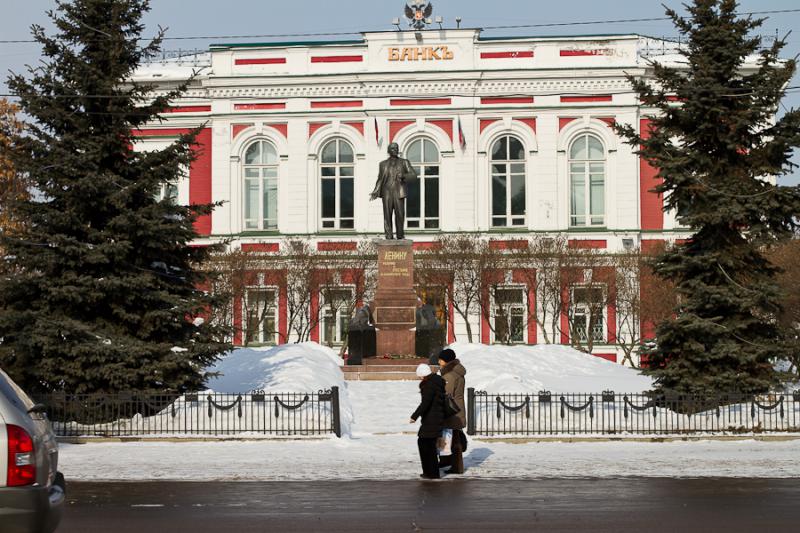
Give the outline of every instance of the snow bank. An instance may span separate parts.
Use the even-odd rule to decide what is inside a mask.
[[[353,412],[343,374],[340,368],[343,362],[336,352],[326,347],[313,342],[297,344],[289,344],[273,347],[235,349],[207,370],[219,373],[219,377],[208,380],[207,387],[215,392],[230,393],[242,393],[252,391],[264,391],[268,393],[309,393],[339,387],[342,434],[350,434],[353,417]]]
[[[467,370],[467,382],[469,387],[494,393],[528,393],[546,390],[556,393],[578,392],[585,393],[598,393],[608,389],[623,393],[632,393],[650,390],[653,380],[640,374],[637,370],[578,351],[570,347],[555,345],[513,346],[455,343],[451,346]]]
[[[216,392],[239,393],[254,390],[262,390],[280,392],[307,392],[330,388],[335,385],[344,388],[343,375],[339,367],[343,364],[341,359],[333,350],[312,342],[298,344],[288,344],[275,347],[249,348],[235,349],[207,370],[219,373],[218,377],[210,379],[207,384],[208,388]]]

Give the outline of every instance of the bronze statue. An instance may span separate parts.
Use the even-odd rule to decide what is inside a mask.
[[[417,173],[408,160],[398,157],[399,147],[397,143],[390,143],[387,150],[390,157],[380,163],[378,178],[374,189],[370,196],[370,201],[381,197],[383,206],[385,239],[393,240],[392,222],[393,214],[397,239],[404,239],[405,207],[405,199],[407,195],[407,188],[406,181],[416,179]]]

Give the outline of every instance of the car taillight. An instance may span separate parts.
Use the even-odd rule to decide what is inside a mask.
[[[8,444],[8,461],[7,486],[20,486],[29,485],[35,483],[36,477],[35,455],[33,441],[28,433],[22,428],[18,426],[7,424]]]

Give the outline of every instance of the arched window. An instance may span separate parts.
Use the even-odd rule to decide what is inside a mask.
[[[605,174],[605,152],[603,144],[594,134],[582,134],[573,141],[569,151],[570,185],[570,226],[603,226],[605,222],[604,214],[605,210],[604,190]]]
[[[408,193],[406,201],[406,228],[430,228],[434,229],[439,227],[439,184],[440,160],[438,147],[432,141],[426,138],[419,138],[410,143],[406,151],[406,156],[414,167],[418,175],[418,179],[408,182]]]
[[[250,230],[264,230],[277,229],[277,177],[278,169],[276,148],[270,143],[263,140],[258,140],[249,145],[245,152],[244,165],[244,207],[245,229]]]
[[[354,229],[354,152],[352,146],[343,139],[333,139],[325,144],[322,150],[321,159],[321,220],[323,229]]]
[[[524,226],[526,213],[525,186],[526,177],[525,164],[525,150],[521,141],[516,137],[509,135],[504,135],[495,141],[491,150],[491,202],[492,208],[491,215],[491,225],[495,227],[516,226]]]

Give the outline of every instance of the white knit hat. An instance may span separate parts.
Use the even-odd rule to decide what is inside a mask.
[[[427,364],[422,363],[417,366],[416,370],[416,374],[419,378],[423,378],[431,374],[432,372],[429,365]]]

